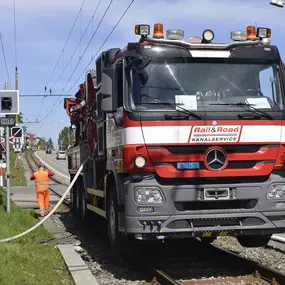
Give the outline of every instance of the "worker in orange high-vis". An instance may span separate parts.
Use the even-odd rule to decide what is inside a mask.
[[[53,176],[55,174],[51,171],[45,170],[45,166],[41,165],[37,171],[30,177],[30,180],[35,180],[35,183],[37,195],[37,199],[40,212],[40,216],[44,216],[48,214],[50,198],[49,185],[49,176]]]

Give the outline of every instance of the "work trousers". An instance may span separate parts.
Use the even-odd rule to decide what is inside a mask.
[[[40,212],[40,215],[43,216],[47,215],[49,208],[50,198],[50,194],[49,190],[44,190],[46,191],[41,190],[39,191],[37,191],[37,199]]]

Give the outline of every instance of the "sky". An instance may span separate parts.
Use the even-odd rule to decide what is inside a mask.
[[[45,97],[20,97],[20,110],[24,116],[24,121],[29,131],[34,132],[38,136],[50,138],[57,142],[58,135],[65,125],[69,127],[70,123],[63,107],[63,98],[55,94],[75,94],[78,86],[84,80],[85,68],[95,68],[95,60],[100,53],[104,50],[117,47],[122,48],[129,42],[139,40],[134,33],[134,25],[141,23],[150,24],[152,28],[154,23],[162,23],[165,29],[176,28],[184,30],[186,39],[192,36],[201,36],[204,30],[210,28],[215,32],[215,42],[230,42],[230,31],[235,30],[245,30],[248,25],[254,25],[272,28],[271,43],[277,45],[282,57],[285,58],[285,41],[284,37],[285,21],[285,9],[278,8],[269,4],[270,0],[141,0],[135,0],[129,10],[101,50],[100,47],[132,0],[115,0],[110,4],[110,0],[85,0],[77,21],[66,45],[66,41],[84,0],[15,0],[16,6],[16,54],[15,50],[14,21],[14,0],[0,0],[0,31],[3,41],[11,84],[10,89],[14,89],[15,83],[14,74],[16,63],[16,57],[19,74],[19,88],[20,96],[26,94],[44,94],[44,88],[52,89],[52,94]],[[0,89],[4,89],[4,83],[8,81],[2,52],[0,48]],[[109,4],[109,9],[92,41],[91,38]],[[91,21],[84,37],[82,36],[90,20]],[[95,55],[95,59],[87,65]],[[99,3],[96,13],[92,16]],[[33,124],[37,120],[41,123]]]

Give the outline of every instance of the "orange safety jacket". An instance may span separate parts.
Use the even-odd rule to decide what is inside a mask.
[[[47,191],[49,188],[49,184],[48,177],[54,175],[54,173],[50,171],[42,170],[37,170],[30,178],[30,180],[35,180],[36,191],[38,192]]]

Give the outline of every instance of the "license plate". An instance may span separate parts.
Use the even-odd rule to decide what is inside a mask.
[[[177,169],[200,169],[200,162],[179,162],[181,163],[177,163]]]

